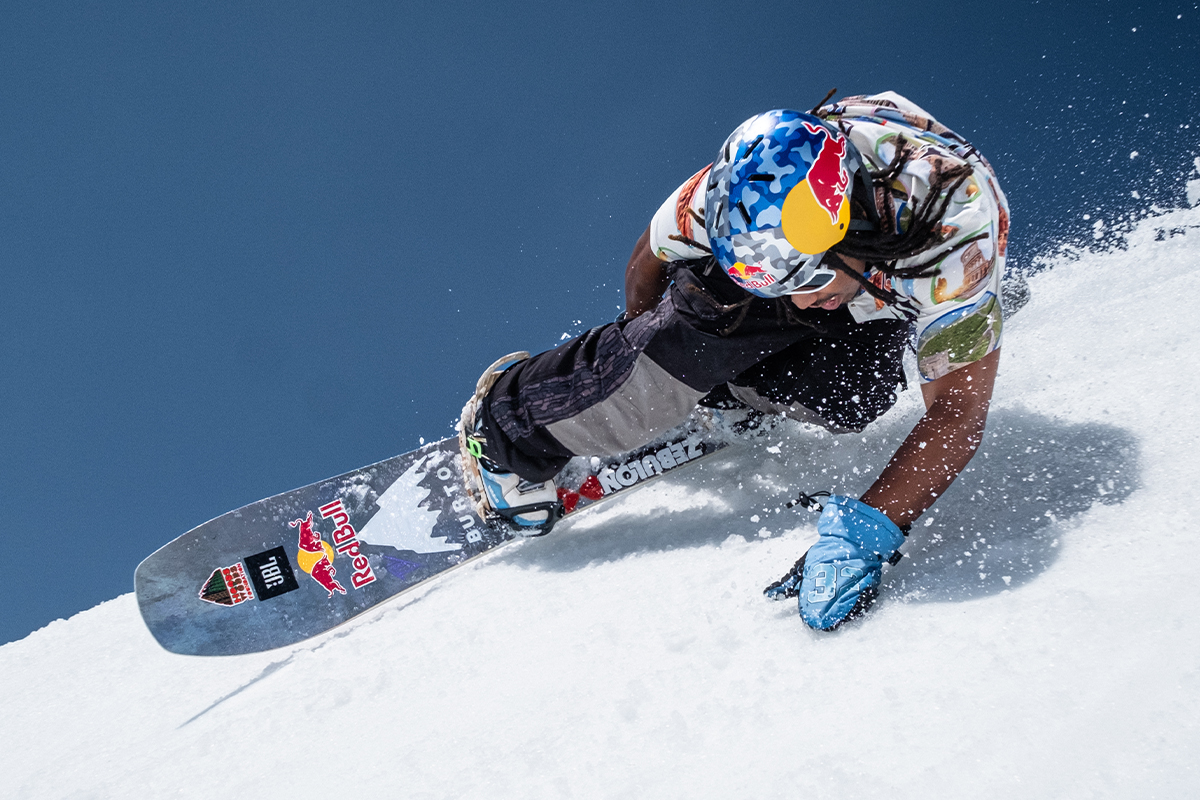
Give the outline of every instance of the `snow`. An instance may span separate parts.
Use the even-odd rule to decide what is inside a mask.
[[[181,658],[160,650],[140,623],[132,595],[120,597],[0,648],[6,698],[0,716],[0,797],[208,797],[214,793],[274,797],[369,792],[388,797],[586,798],[818,796],[1136,798],[1192,796],[1200,770],[1200,592],[1192,575],[1200,529],[1192,498],[1200,475],[1198,333],[1189,286],[1200,258],[1200,207],[1158,213],[1134,226],[1121,249],[1061,252],[1030,280],[1032,300],[1008,325],[986,449],[910,537],[903,562],[886,573],[884,598],[869,618],[830,635],[807,631],[790,603],[765,602],[760,589],[784,573],[815,537],[814,514],[780,509],[799,489],[861,492],[920,413],[918,391],[906,392],[895,410],[862,435],[835,437],[789,423],[564,527],[552,536],[511,547],[311,642],[269,653],[226,659]]]

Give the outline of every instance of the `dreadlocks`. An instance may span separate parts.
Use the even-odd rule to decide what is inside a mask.
[[[909,223],[904,230],[897,229],[895,201],[891,189],[893,182],[916,152],[908,141],[901,140],[890,163],[880,170],[867,170],[869,182],[856,183],[852,198],[851,219],[870,220],[878,216],[878,222],[869,229],[851,229],[843,240],[830,248],[827,258],[831,266],[852,277],[874,298],[910,313],[916,313],[911,304],[889,289],[876,285],[848,265],[840,256],[858,258],[886,277],[907,279],[930,277],[938,272],[937,267],[927,263],[897,268],[896,261],[926,253],[943,241],[941,220],[954,194],[973,173],[971,165],[963,163],[945,168],[935,161],[927,196],[914,207]],[[957,245],[955,250],[981,237],[974,237]],[[871,209],[882,209],[882,214],[872,214]],[[939,261],[949,253],[941,253],[936,257]]]

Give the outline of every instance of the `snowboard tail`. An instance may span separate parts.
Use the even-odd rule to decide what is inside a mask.
[[[170,652],[193,655],[237,655],[287,646],[325,632],[395,596],[520,537],[507,524],[482,520],[464,489],[457,438],[448,438],[394,458],[253,503],[200,525],[152,554],[135,571],[135,591],[143,619],[159,643]],[[696,423],[690,423],[635,451],[613,458],[576,458],[558,475],[559,497],[567,518],[618,494],[637,488],[658,476],[711,455],[728,443]]]

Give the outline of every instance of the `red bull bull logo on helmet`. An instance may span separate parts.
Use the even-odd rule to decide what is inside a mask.
[[[800,252],[810,254],[823,253],[845,237],[849,220],[849,203],[848,199],[849,177],[844,161],[847,151],[847,143],[844,136],[808,122],[802,122],[808,133],[822,136],[818,151],[804,179],[789,191],[781,210],[781,226],[788,241]]]
[[[820,207],[827,211],[831,225],[836,225],[843,205],[846,200],[846,192],[849,182],[849,177],[843,162],[846,152],[846,142],[843,136],[826,133],[826,137],[817,156],[806,175],[805,182]],[[823,129],[804,121],[805,128],[815,134]]]

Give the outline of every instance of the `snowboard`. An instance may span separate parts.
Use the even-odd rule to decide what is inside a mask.
[[[135,571],[135,593],[143,619],[156,640],[169,652],[191,655],[239,655],[288,646],[325,632],[410,589],[522,537],[502,521],[490,523],[478,515],[464,488],[458,438],[448,438],[375,464],[247,505],[192,529],[146,558]],[[639,488],[662,474],[691,465],[724,448],[729,442],[702,419],[694,419],[633,452],[606,458],[574,458],[556,479],[565,520],[610,498]]]

